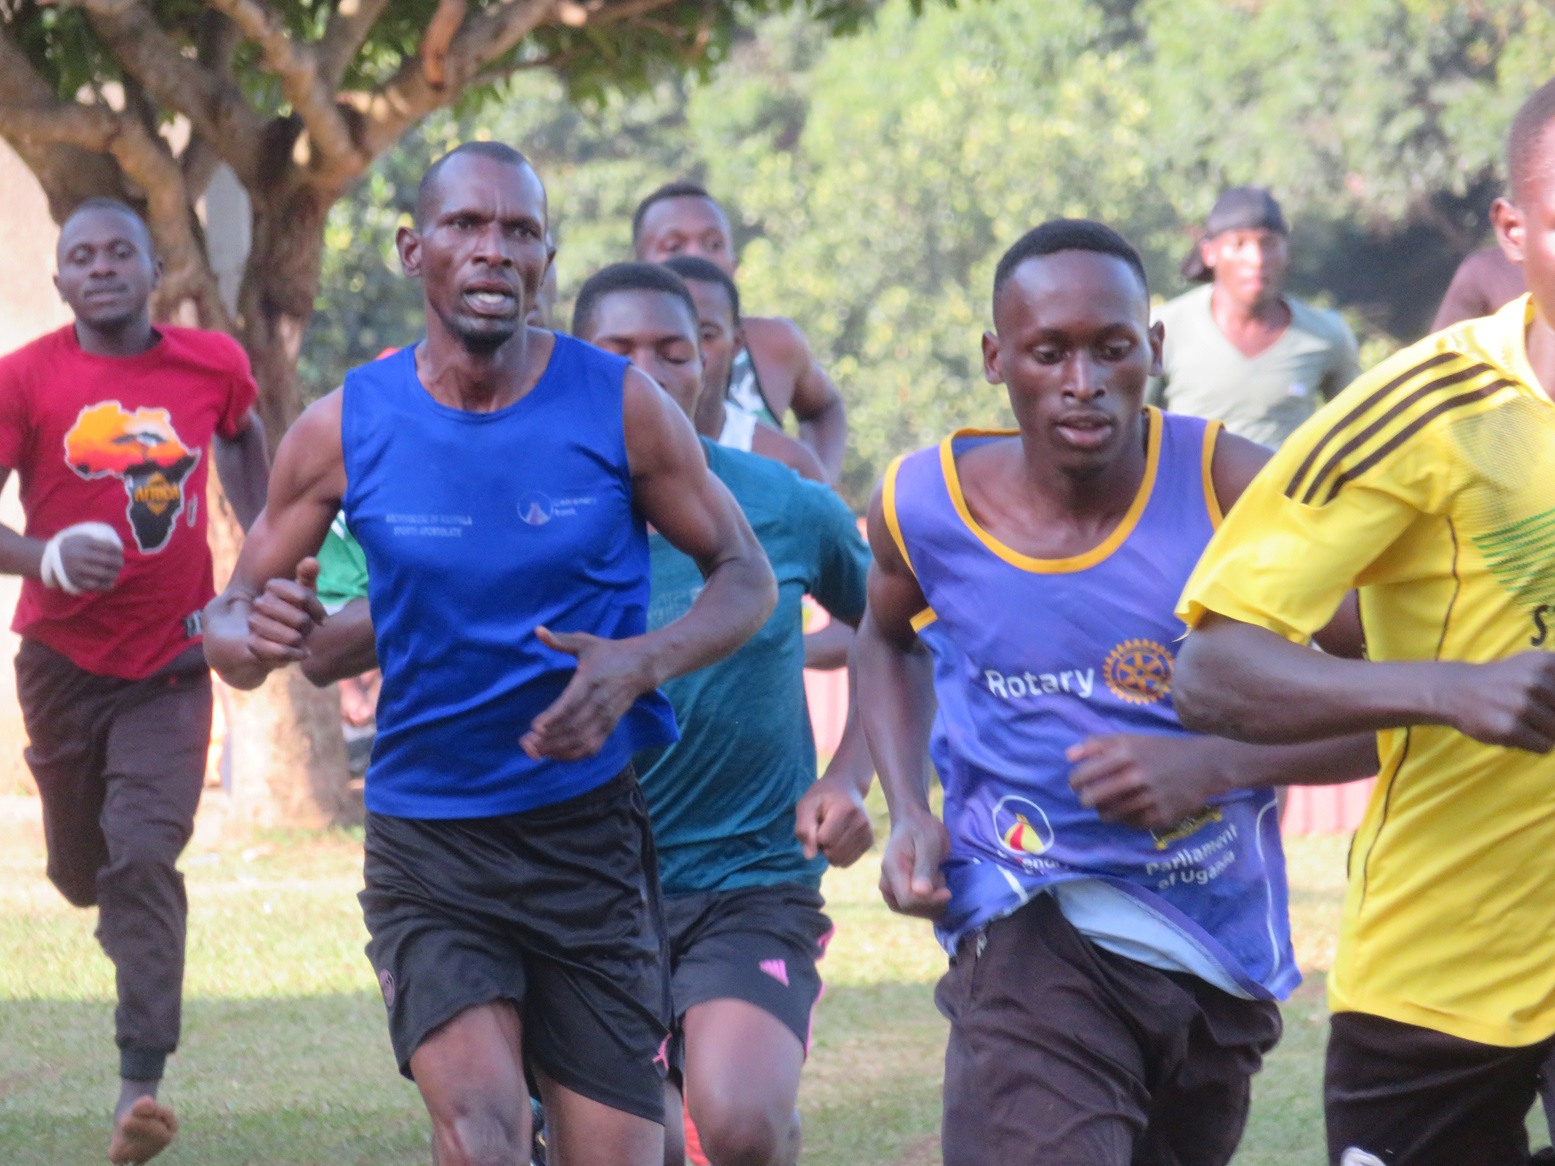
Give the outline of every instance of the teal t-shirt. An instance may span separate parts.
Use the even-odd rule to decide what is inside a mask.
[[[803,683],[803,597],[808,593],[833,616],[855,622],[863,612],[870,554],[845,503],[828,487],[802,478],[775,461],[703,440],[710,467],[742,507],[775,572],[780,593],[774,614],[749,642],[725,660],[662,685],[681,728],[681,739],[656,755],[639,759],[640,779],[652,822],[664,892],[671,896],[783,883],[819,887],[825,859],[806,860],[794,835],[794,807],[816,778],[816,752]],[[696,564],[657,535],[650,538],[652,594],[648,618],[650,631],[684,616],[704,583]]]

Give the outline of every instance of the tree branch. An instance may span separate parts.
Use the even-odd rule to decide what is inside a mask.
[[[438,5],[424,33],[419,55],[421,60],[423,73],[429,84],[438,89],[444,88],[447,79],[445,66],[450,47],[464,20],[468,9],[467,0],[439,0]]]
[[[477,75],[470,84],[471,89],[498,84],[521,72],[544,69],[563,69],[584,54],[578,47],[539,57],[514,61],[506,65],[490,68]]]
[[[142,126],[151,134],[159,133],[160,117],[155,101],[133,77],[126,77],[123,83],[124,105],[126,113],[135,117]]]
[[[204,195],[221,163],[220,155],[207,139],[200,135],[191,133],[190,139],[182,153],[179,160],[186,188],[191,199],[197,200]]]
[[[196,52],[198,61],[225,83],[235,83],[234,54],[242,39],[239,31],[231,21],[218,12],[207,9],[201,13],[196,32]]]
[[[346,73],[389,0],[339,0],[330,17],[318,49],[320,74],[332,92],[338,92]]]
[[[614,24],[671,5],[677,0],[541,0],[494,0],[477,13],[466,15],[439,68],[431,70],[442,82],[438,85],[428,76],[427,61],[442,50],[432,35],[436,20],[430,25],[418,58],[404,62],[391,79],[370,92],[346,94],[341,98],[360,114],[365,122],[358,140],[369,157],[376,158],[401,138],[408,128],[431,111],[452,102],[473,84],[499,80],[530,65],[526,62],[493,67],[536,28],[553,19],[573,27]],[[439,11],[464,6],[457,0],[440,0]]]
[[[431,83],[423,66],[428,46],[424,42],[421,55],[405,61],[390,79],[370,92],[350,94],[343,97],[364,119],[360,141],[368,154],[375,158],[394,145],[411,126],[433,110],[452,103],[489,64],[513,48],[527,34],[553,16],[556,0],[496,0],[476,15],[467,17],[444,57],[441,86]]]
[[[195,300],[202,325],[230,331],[233,323],[221,300],[202,247],[193,230],[191,206],[180,168],[160,137],[151,135],[136,118],[116,113],[107,107],[57,103],[47,106],[0,106],[0,135],[26,143],[64,143],[93,153],[112,155],[125,176],[143,192],[148,206],[147,217],[169,276],[157,296],[164,309],[186,298]]]
[[[123,175],[112,158],[87,151],[65,143],[43,142],[7,134],[0,126],[0,135],[6,139],[41,183],[47,196],[51,215],[60,220],[81,201],[94,195],[123,195]],[[35,70],[25,54],[15,45],[4,25],[0,23],[0,109],[46,107],[56,102],[53,89]]]
[[[613,3],[608,0],[587,0],[583,4],[573,0],[559,0],[557,7],[557,18],[570,27],[601,27],[642,16],[668,6],[676,0],[619,0]]]
[[[334,94],[320,73],[318,58],[311,46],[297,43],[288,33],[280,15],[264,0],[204,0],[213,9],[222,13],[235,23],[246,39],[259,47],[266,69],[277,77],[286,96],[305,127],[324,164],[323,169],[343,172],[350,177],[366,168],[368,160],[360,154],[350,127]]]
[[[247,186],[259,182],[257,145],[264,123],[259,114],[248,105],[235,85],[222,80],[214,71],[182,53],[176,43],[159,27],[142,0],[75,0],[84,9],[95,33],[127,72],[163,106],[187,116],[192,128],[211,142]]]
[[[555,14],[557,0],[496,0],[475,17],[467,21],[449,50],[447,68],[450,80],[456,79],[456,90],[461,90],[482,70],[509,52],[530,32]]]

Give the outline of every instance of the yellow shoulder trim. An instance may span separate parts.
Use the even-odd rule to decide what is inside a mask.
[[[1202,476],[1205,501],[1212,527],[1218,529],[1225,517],[1215,489],[1212,473],[1213,460],[1219,437],[1225,428],[1222,422],[1212,420],[1205,427],[1202,456]]]
[[[967,504],[956,467],[953,444],[956,438],[966,436],[1010,436],[1018,431],[959,430],[940,444],[940,456],[943,475],[954,506],[963,523],[998,557],[1022,570],[1039,574],[1060,574],[1080,571],[1103,562],[1129,538],[1146,508],[1156,480],[1161,450],[1162,414],[1153,406],[1147,408],[1147,465],[1140,487],[1127,512],[1112,533],[1099,545],[1083,554],[1061,559],[1041,559],[1022,554],[1004,544],[979,525]]]
[[[892,538],[909,570],[916,576],[916,571],[912,564],[900,527],[896,506],[896,483],[899,470],[906,455],[900,455],[891,461],[883,478],[882,491],[882,508],[885,521]]]
[[[911,618],[910,625],[915,632],[920,632],[925,628],[937,621],[939,617],[930,606]]]

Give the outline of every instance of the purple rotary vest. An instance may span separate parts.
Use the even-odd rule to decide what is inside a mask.
[[[1205,977],[1253,998],[1282,998],[1300,982],[1289,938],[1287,889],[1274,791],[1264,788],[1234,792],[1168,831],[1150,832],[1104,822],[1070,789],[1067,749],[1092,736],[1119,733],[1187,735],[1171,705],[1173,646],[1183,633],[1175,603],[1220,518],[1208,472],[1217,425],[1147,409],[1148,465],[1138,496],[1114,532],[1095,550],[1064,560],[1037,560],[1015,552],[979,526],[963,498],[955,457],[987,441],[1019,440],[1016,434],[967,431],[894,462],[886,475],[884,505],[887,521],[930,606],[913,621],[932,656],[938,706],[930,752],[945,789],[944,818],[952,841],[945,872],[953,898],[936,931],[949,952],[965,937],[1050,888],[1106,885],[1124,909],[1113,914],[1192,956],[1157,965],[1209,970]]]

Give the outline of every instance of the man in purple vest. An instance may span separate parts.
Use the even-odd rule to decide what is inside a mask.
[[[1347,780],[1369,772],[1375,755],[1369,737],[1289,749],[1251,747],[1186,733],[1172,712],[1171,691],[1176,597],[1217,523],[1268,455],[1214,423],[1143,408],[1147,377],[1159,369],[1163,329],[1150,323],[1147,284],[1137,251],[1105,225],[1059,219],[1028,232],[999,262],[993,287],[994,330],[983,337],[987,380],[1005,385],[1020,429],[999,435],[970,430],[892,464],[871,506],[869,608],[857,642],[863,719],[893,817],[880,885],[891,908],[932,918],[952,961],[935,997],[952,1024],[945,1069],[943,1142],[945,1166],[1015,1162],[1062,1166],[1222,1165],[1231,1159],[1246,1119],[1250,1078],[1281,1033],[1276,1001],[1300,982],[1290,946],[1274,784]],[[944,823],[929,810],[929,751],[945,788]]]
[[[469,143],[434,163],[422,181],[414,223],[397,238],[404,270],[423,284],[428,336],[421,343],[358,369],[299,419],[278,449],[267,506],[245,544],[228,590],[208,608],[207,657],[229,683],[254,688],[271,670],[307,657],[307,636],[325,615],[312,589],[316,553],[337,510],[364,550],[382,680],[377,737],[367,775],[363,910],[399,1069],[417,1083],[433,1122],[433,1160],[440,1166],[510,1166],[530,1155],[529,1074],[543,1097],[552,1153],[570,1166],[656,1166],[663,1158],[663,1094],[669,1010],[665,931],[651,833],[629,760],[635,751],[675,740],[674,718],[657,684],[726,656],[759,628],[773,609],[775,584],[760,547],[729,493],[710,477],[693,430],[666,393],[623,359],[525,323],[550,263],[544,186],[520,154],[496,143]],[[649,634],[647,523],[696,562],[706,584],[685,616]]]

